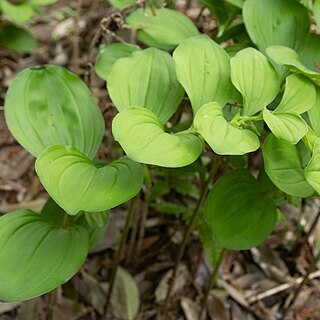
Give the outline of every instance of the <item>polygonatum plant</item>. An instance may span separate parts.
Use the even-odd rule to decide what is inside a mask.
[[[40,214],[25,210],[10,213],[0,218],[0,259],[5,262],[0,266],[0,277],[7,280],[0,284],[0,298],[7,301],[28,299],[49,291],[71,278],[83,263],[89,249],[98,238],[107,222],[106,211],[134,197],[139,191],[143,182],[143,163],[145,168],[164,167],[172,174],[184,167],[189,168],[209,158],[211,170],[201,174],[210,180],[203,192],[208,193],[201,217],[206,227],[199,228],[200,238],[219,247],[235,250],[244,250],[258,245],[264,241],[272,231],[276,223],[279,204],[291,201],[292,197],[307,198],[320,193],[320,141],[320,97],[318,63],[319,36],[309,34],[310,21],[308,8],[298,1],[288,0],[229,0],[223,1],[223,7],[233,9],[227,14],[222,14],[218,7],[208,1],[201,1],[217,16],[218,30],[214,39],[200,33],[193,22],[181,13],[169,8],[147,6],[132,11],[126,19],[127,26],[136,31],[139,40],[146,48],[124,43],[101,46],[95,65],[95,72],[107,82],[108,93],[118,112],[112,121],[112,134],[127,155],[106,165],[98,166],[94,159],[104,134],[104,122],[97,105],[88,89],[80,79],[63,68],[52,66],[32,67],[21,72],[14,80],[6,96],[5,115],[9,129],[20,144],[37,158],[35,168],[40,180],[51,198]],[[263,155],[257,167],[249,168],[247,162],[235,171],[231,160],[235,156],[247,159],[253,156],[253,152]],[[132,5],[132,1],[113,1],[118,8]],[[38,272],[30,286],[23,286],[36,271]],[[232,49],[224,48],[228,40],[233,40]],[[28,249],[21,253],[21,244],[28,244]],[[234,22],[241,12],[243,20]],[[215,181],[211,189],[210,178]]]
[[[49,291],[66,282],[76,273],[83,263],[91,246],[100,238],[107,222],[107,210],[129,200],[138,193],[143,182],[143,171],[141,165],[125,157],[98,167],[93,159],[97,152],[104,133],[104,120],[98,107],[85,84],[75,75],[60,67],[52,66],[26,68],[16,77],[7,93],[5,104],[5,113],[7,124],[12,134],[22,146],[37,158],[35,164],[36,172],[51,198],[40,214],[27,210],[20,210],[9,213],[0,218],[0,255],[2,263],[0,269],[0,276],[3,280],[0,286],[0,299],[8,301],[29,299]]]

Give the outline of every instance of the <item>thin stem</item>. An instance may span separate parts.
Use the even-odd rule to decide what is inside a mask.
[[[186,245],[190,235],[193,228],[193,225],[198,215],[201,211],[201,209],[206,197],[211,181],[215,175],[219,167],[219,163],[217,159],[217,162],[212,165],[208,178],[204,186],[200,197],[198,201],[194,211],[186,227],[182,242],[179,248],[178,254],[177,254],[174,267],[173,272],[170,283],[167,293],[163,311],[165,314],[167,309],[171,293],[174,286],[176,276],[179,264],[184,253]]]
[[[134,210],[137,197],[135,199],[131,200],[130,206],[129,206],[127,215],[125,225],[120,242],[119,246],[114,262],[112,272],[110,278],[110,282],[107,296],[105,310],[104,314],[106,319],[108,315],[108,311],[113,288],[115,280],[117,269],[121,259],[122,253],[128,234],[132,221],[134,214]]]
[[[202,303],[200,312],[199,317],[199,318],[197,319],[202,320],[205,307],[209,294],[213,285],[215,284],[217,275],[221,264],[227,250],[224,248],[223,248],[220,253],[218,258],[214,266],[214,269],[209,280],[208,286],[207,286],[204,297]]]

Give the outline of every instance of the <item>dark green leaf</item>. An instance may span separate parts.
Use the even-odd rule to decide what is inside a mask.
[[[208,196],[205,208],[205,217],[212,232],[217,241],[223,247],[235,250],[244,250],[258,245],[263,242],[272,231],[276,222],[277,212],[276,208],[272,200],[268,197],[263,195],[260,192],[258,183],[247,170],[241,169],[230,172],[221,177],[214,185]]]
[[[78,270],[84,262],[89,249],[89,239],[87,231],[82,227],[78,225],[66,228],[58,228],[44,217],[29,210],[20,210],[7,214],[0,218],[0,276],[4,281],[0,281],[0,300],[5,301],[26,300],[43,294],[50,291],[69,280]]]

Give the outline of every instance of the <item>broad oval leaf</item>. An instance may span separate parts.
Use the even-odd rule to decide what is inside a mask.
[[[319,53],[320,49],[320,35],[318,34],[310,33],[307,38],[305,45],[301,53],[300,53],[303,64],[308,68],[314,71],[319,71],[320,59]]]
[[[80,211],[97,212],[104,211],[114,207],[134,197],[139,191],[143,182],[143,170],[141,165],[125,157],[115,161],[101,168],[96,168],[93,162],[77,149],[70,146],[55,145],[48,148],[42,153],[41,153],[36,161],[35,168],[40,180],[49,194],[59,206],[65,210],[68,214],[73,215]]]
[[[126,270],[119,266],[117,269],[111,301],[113,308],[117,318],[125,320],[136,320],[139,310],[140,302],[140,295],[137,283],[136,284],[135,280]]]
[[[309,31],[310,23],[309,15],[307,9],[297,1],[287,0],[246,0],[243,6],[243,16],[246,28],[249,35],[252,40],[262,52],[265,52],[266,48],[271,45],[281,45],[293,48],[298,51],[301,50],[307,37]]]
[[[320,73],[319,73],[308,68],[302,63],[299,54],[294,50],[288,47],[282,46],[271,46],[267,48],[267,53],[270,58],[275,62],[280,65],[288,66],[296,72],[301,73],[306,76],[312,79],[313,78],[320,79]]]
[[[104,121],[98,106],[93,99],[86,85],[77,77],[63,68],[55,66],[47,66],[43,67],[32,67],[21,72],[14,80],[7,93],[5,103],[5,111],[6,121],[9,129],[18,142],[33,155],[36,157],[45,149],[52,144],[73,145],[90,158],[93,158],[97,151],[101,142],[104,132]]]
[[[182,167],[193,163],[200,155],[203,149],[203,144],[202,139],[191,133],[184,132],[172,134],[166,133],[162,124],[156,115],[149,110],[141,107],[130,107],[120,113],[113,119],[112,130],[115,140],[119,142],[121,146],[129,157],[134,160],[143,163],[166,167]]]
[[[318,137],[320,137],[320,88],[318,87],[316,87],[316,98],[314,106],[309,110],[308,111],[308,117],[309,119],[313,130]]]
[[[139,50],[139,47],[130,44],[118,43],[114,43],[109,45],[103,46],[99,49],[99,52],[97,56],[94,68],[99,77],[107,81],[113,65],[118,59],[130,56],[132,52]]]
[[[34,12],[34,10],[32,4],[28,3],[28,1],[24,1],[23,3],[14,4],[7,0],[1,0],[0,3],[0,11],[2,11],[5,16],[13,20],[16,24],[21,24],[29,20],[32,16]]]
[[[223,115],[221,106],[214,102],[203,105],[197,113],[194,120],[194,126],[196,131],[200,133],[213,150],[216,153],[222,155],[241,155],[258,150],[260,143],[258,136],[250,130],[237,128],[227,122]]]
[[[199,32],[194,24],[188,17],[177,11],[165,8],[159,9],[154,9],[155,13],[149,8],[141,8],[131,13],[126,19],[127,24],[131,27],[138,30],[138,36],[141,42],[145,43],[146,45],[166,50],[172,50],[184,40],[199,34]]]
[[[231,58],[231,80],[234,85],[242,95],[243,99],[243,114],[246,116],[251,116],[262,110],[266,106],[274,100],[279,90],[279,80],[276,72],[265,56],[257,50],[252,48],[247,48],[238,52],[235,56]]]
[[[78,225],[60,228],[40,215],[28,210],[19,210],[7,214],[0,218],[0,277],[5,280],[0,282],[0,300],[5,301],[26,300],[43,294],[53,289],[66,282],[79,270],[85,259],[89,249],[89,239],[87,231],[82,227]]]
[[[37,41],[32,34],[25,29],[17,26],[13,24],[2,24],[0,27],[0,46],[3,46],[11,50],[19,52],[31,52],[35,50],[37,46]]]
[[[230,172],[224,175],[215,183],[208,196],[204,211],[205,216],[214,236],[221,245],[226,248],[236,250],[244,250],[258,245],[263,242],[272,231],[276,221],[277,214],[276,208],[271,198],[265,196],[260,192],[258,183],[247,170],[239,169]]]
[[[207,36],[203,35],[194,37],[185,41],[177,47],[173,54],[176,65],[176,70],[178,79],[186,91],[191,101],[194,114],[205,104],[214,101],[223,106],[231,99],[235,90],[231,82],[230,75],[230,59],[227,53],[216,43]]]
[[[305,169],[305,177],[309,184],[315,189],[318,194],[320,194],[320,139],[317,139],[314,145],[312,156],[308,164]]]
[[[121,111],[128,107],[138,105],[149,109],[157,115],[164,124],[169,119],[177,109],[184,95],[184,91],[177,79],[176,75],[174,62],[171,56],[167,53],[155,48],[148,49],[139,51],[132,53],[130,57],[118,60],[113,66],[109,75],[107,86],[110,96],[117,109]]]
[[[315,103],[316,97],[316,92],[315,87],[311,81],[307,78],[303,76],[296,74],[291,74],[286,78],[286,82],[284,94],[278,106],[275,110],[277,112],[290,112],[294,113],[301,114],[307,111],[312,108]]]
[[[302,160],[297,147],[291,143],[278,139],[271,133],[266,139],[263,146],[263,155],[265,170],[271,181],[282,191],[290,195],[300,197],[309,197],[314,193],[314,189],[310,185],[305,178],[302,164]]]
[[[307,134],[308,130],[308,126],[300,115],[294,113],[284,112],[286,113],[278,112],[270,112],[266,107],[263,112],[263,116],[264,120],[267,124],[271,131],[278,139],[282,139],[292,144],[296,144]]]

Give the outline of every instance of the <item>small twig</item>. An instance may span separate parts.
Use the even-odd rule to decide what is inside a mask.
[[[210,277],[209,281],[201,306],[199,317],[198,319],[201,320],[203,319],[205,307],[208,299],[209,294],[213,285],[215,284],[217,275],[221,264],[227,250],[224,248],[223,248],[220,253],[218,258],[215,264],[214,269]]]
[[[258,294],[254,294],[246,298],[251,305],[252,304],[269,297],[281,292],[286,291],[286,290],[298,285],[303,281],[304,277],[300,277],[298,278],[297,278],[293,281],[289,283],[282,284],[273,288],[267,290],[263,292]],[[320,277],[320,270],[317,270],[317,271],[310,273],[307,280],[311,280]]]
[[[204,202],[210,185],[213,178],[217,172],[219,167],[219,163],[217,162],[212,165],[207,181],[204,186],[200,197],[198,201],[194,211],[186,227],[182,242],[179,248],[178,253],[176,257],[174,268],[169,287],[167,293],[163,311],[164,315],[166,313],[172,290],[174,286],[176,274],[177,274],[178,266],[185,250],[186,245],[190,235],[193,228],[193,225],[199,213],[201,212],[202,206]]]
[[[137,197],[132,200],[128,209],[125,225],[122,235],[118,250],[115,258],[111,275],[110,279],[110,283],[107,296],[105,308],[105,312],[104,313],[106,319],[108,316],[108,311],[113,288],[117,270],[118,266],[120,262],[124,246],[125,245],[128,234],[132,221],[132,219],[134,215],[134,210]]]
[[[315,271],[317,263],[320,258],[320,251],[319,251],[312,261],[309,267],[307,272],[303,278],[303,279],[297,289],[296,289],[292,299],[290,301],[287,306],[286,305],[283,311],[282,314],[283,319],[284,319],[290,310],[292,305],[293,305],[302,289],[306,283],[309,279],[310,274],[314,271]]]

